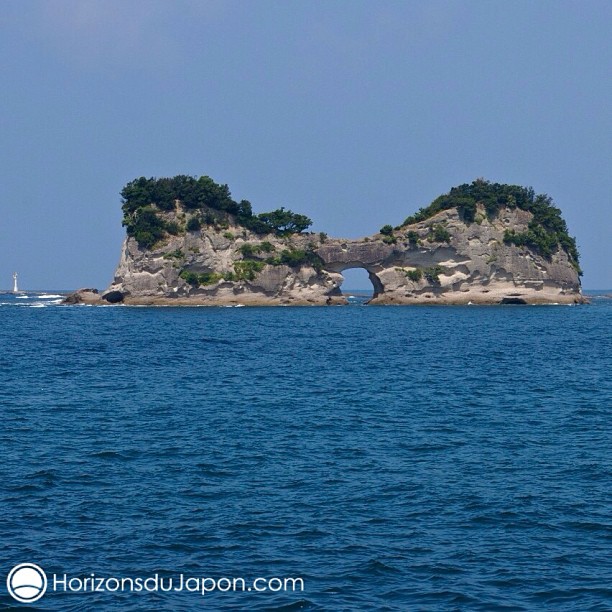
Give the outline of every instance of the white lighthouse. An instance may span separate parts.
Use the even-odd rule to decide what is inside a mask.
[[[14,272],[13,275],[13,280],[14,282],[13,287],[13,291],[14,293],[18,293],[19,292],[18,285],[18,276],[17,272]]]

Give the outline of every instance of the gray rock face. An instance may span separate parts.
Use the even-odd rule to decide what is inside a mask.
[[[526,231],[532,213],[515,208],[505,208],[492,220],[481,210],[480,223],[463,223],[456,209],[445,210],[425,221],[395,230],[389,237],[378,234],[359,239],[334,239],[316,234],[299,234],[286,237],[257,235],[229,220],[229,226],[219,230],[209,226],[169,238],[152,249],[144,249],[132,238],[126,238],[114,280],[104,295],[122,295],[125,304],[228,305],[318,305],[347,303],[341,292],[342,271],[355,267],[367,269],[374,289],[373,304],[421,304],[573,303],[582,301],[579,277],[565,252],[560,249],[548,260],[528,248],[504,244],[504,230]],[[265,261],[288,250],[310,251],[320,257],[320,265],[311,262],[298,265],[274,265]],[[257,268],[250,277],[237,278],[236,269],[246,260],[258,261]],[[435,240],[433,226],[442,226],[448,233],[448,241]],[[185,219],[185,212],[167,213],[169,220]],[[198,275],[199,281],[186,282],[185,272]],[[244,252],[250,247],[256,252],[245,257]],[[266,253],[260,249],[263,242],[268,242]]]
[[[388,244],[380,240],[380,236],[348,241],[331,241],[317,250],[325,263],[325,268],[337,272],[353,267],[362,267],[368,271],[374,288],[373,303],[512,303],[545,303],[582,301],[579,276],[564,250],[557,251],[549,261],[528,248],[505,244],[503,239],[505,230],[525,231],[531,218],[530,213],[515,208],[506,210],[495,219],[489,221],[483,213],[481,223],[464,224],[455,209],[443,211],[432,218],[394,232],[395,243]],[[435,241],[430,228],[437,225],[444,227],[450,235],[449,242]],[[418,243],[410,242],[407,232],[418,235]]]

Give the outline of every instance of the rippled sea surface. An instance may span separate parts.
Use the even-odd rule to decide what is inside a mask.
[[[8,595],[4,582],[10,568],[25,561],[40,564],[48,575],[137,577],[186,575],[205,577],[302,577],[304,592],[172,593],[48,593],[29,609],[54,610],[612,610],[611,468],[612,464],[612,299],[594,299],[591,306],[239,308],[62,307],[54,297],[37,296],[0,296],[0,547],[2,551],[0,609],[24,608]]]

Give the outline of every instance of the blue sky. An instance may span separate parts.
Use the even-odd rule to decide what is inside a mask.
[[[311,216],[314,230],[349,237],[371,234],[386,223],[395,224],[454,185],[478,178],[531,186],[554,197],[581,249],[585,288],[612,288],[612,78],[612,2],[595,0],[575,1],[352,1],[75,0],[1,0],[0,5],[0,138],[0,288],[10,288],[13,269],[19,271],[24,288],[105,287],[111,281],[123,237],[119,193],[124,183],[138,176],[207,175],[230,186],[235,199],[249,198],[257,212],[284,206]],[[363,284],[360,277],[348,277],[346,285]]]

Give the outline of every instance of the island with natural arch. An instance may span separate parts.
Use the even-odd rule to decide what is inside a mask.
[[[234,201],[227,185],[218,184],[208,176],[196,177],[182,175],[169,178],[139,178],[127,184],[121,192],[126,236],[113,282],[107,290],[81,289],[67,297],[66,303],[148,305],[335,305],[348,303],[341,290],[344,269],[365,268],[374,288],[371,304],[513,304],[582,303],[579,254],[560,211],[550,197],[526,187],[494,183],[481,179],[455,187],[397,225],[385,225],[372,235],[357,239],[332,238],[323,232],[309,232],[310,218],[283,208],[255,215],[248,200]]]

